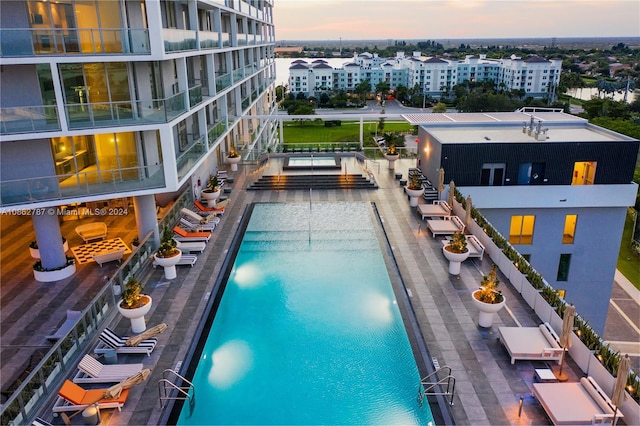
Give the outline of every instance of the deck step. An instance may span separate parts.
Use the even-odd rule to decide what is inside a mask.
[[[378,186],[364,176],[356,174],[327,174],[325,175],[284,175],[280,176],[274,175],[267,175],[252,183],[247,189],[250,190],[300,190],[312,188],[313,189],[377,189]]]

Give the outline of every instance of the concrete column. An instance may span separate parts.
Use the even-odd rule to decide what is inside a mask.
[[[155,199],[153,195],[142,195],[133,197],[133,199],[138,236],[141,242],[147,233],[153,231],[153,239],[156,247],[160,245],[160,234],[157,221]]]
[[[66,262],[66,256],[63,247],[62,237],[58,217],[55,213],[50,214],[46,211],[55,209],[38,209],[33,211],[44,210],[43,214],[36,215],[32,215],[32,219],[41,260],[43,268],[48,269],[53,269],[65,266]]]

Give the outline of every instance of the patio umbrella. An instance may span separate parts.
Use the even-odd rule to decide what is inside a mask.
[[[559,381],[565,381],[568,379],[568,375],[565,373],[563,373],[563,369],[566,351],[571,347],[572,343],[571,334],[572,336],[573,331],[575,315],[575,308],[573,304],[568,305],[564,312],[562,327],[561,333],[559,337],[560,344],[563,348],[561,363],[557,377]]]
[[[118,383],[105,390],[103,394],[103,399],[114,399],[118,398],[123,390],[128,389],[132,387],[137,384],[142,383],[150,374],[150,369],[147,368],[140,371]]]
[[[628,354],[624,354],[626,355],[620,359],[618,366],[617,374],[611,399],[611,403],[615,406],[614,415],[612,424],[615,425],[616,417],[619,406],[623,403],[626,396],[625,393],[625,388],[630,368],[630,360]]]
[[[455,184],[453,180],[451,180],[449,184],[449,188],[448,201],[450,207],[453,208],[454,204]]]
[[[131,337],[125,342],[125,346],[136,346],[144,340],[155,336],[163,332],[167,327],[167,323],[162,323],[150,328],[139,334]]]
[[[466,201],[466,211],[464,223],[467,230],[472,220],[472,200],[470,195],[468,195]]]
[[[438,181],[438,190],[441,194],[443,192],[445,188],[444,185],[444,180],[445,172],[443,168],[440,168],[439,170]]]

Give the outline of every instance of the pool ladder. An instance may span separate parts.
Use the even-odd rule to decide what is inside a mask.
[[[450,400],[449,404],[453,406],[453,401],[455,389],[455,378],[452,374],[451,368],[447,366],[443,366],[438,368],[433,372],[421,379],[418,391],[417,399],[420,407],[422,406],[425,398],[429,395],[446,395],[450,396]],[[440,379],[437,374],[442,371],[446,371],[446,376]],[[443,385],[446,384],[446,385],[443,391]]]
[[[189,381],[172,369],[164,369],[162,378],[158,382],[159,397],[161,408],[164,408],[164,401],[171,400],[189,400],[190,408],[192,409],[195,402],[195,388],[192,382]],[[188,386],[179,386],[176,382],[180,382],[181,385],[185,384]]]

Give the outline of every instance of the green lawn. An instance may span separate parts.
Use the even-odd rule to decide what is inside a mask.
[[[359,143],[360,135],[360,125],[359,121],[343,121],[340,126],[325,127],[322,121],[314,122],[305,122],[303,126],[296,122],[285,122],[283,128],[284,137],[283,139],[287,144],[296,143],[300,144],[311,143]],[[367,122],[366,120],[363,125],[364,139],[365,146],[369,146],[373,145],[372,136],[376,134],[377,120]],[[413,127],[405,122],[385,122],[384,127],[384,132],[397,132],[410,131]]]
[[[640,256],[634,253],[630,245],[633,228],[633,219],[631,214],[627,214],[620,249],[617,265],[617,269],[637,288],[640,290]]]

